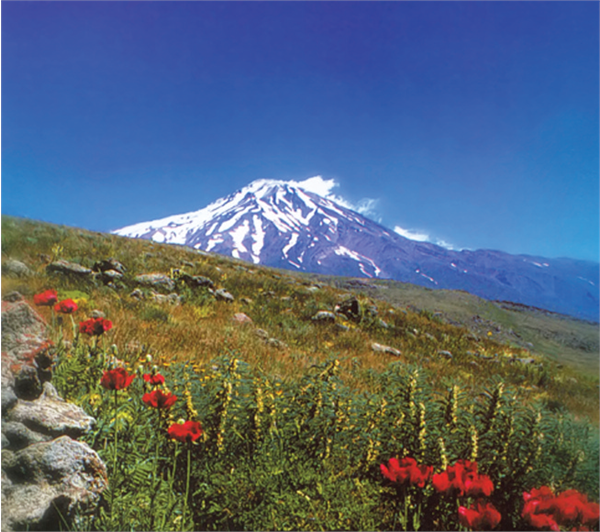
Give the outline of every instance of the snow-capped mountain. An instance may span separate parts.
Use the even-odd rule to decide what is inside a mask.
[[[244,188],[197,211],[133,225],[114,231],[118,235],[189,246],[197,249],[231,256],[263,265],[317,273],[399,280],[432,288],[462,289],[487,299],[507,300],[597,321],[599,309],[599,263],[566,259],[549,259],[484,250],[472,251],[453,251],[430,243],[410,240],[351,210],[334,199],[320,195],[303,187],[303,183],[258,179]]]

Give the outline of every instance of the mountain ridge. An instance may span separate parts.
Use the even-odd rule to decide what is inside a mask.
[[[256,180],[247,186],[196,211],[132,225],[113,231],[117,235],[183,245],[205,251],[227,255],[257,264],[299,271],[357,277],[391,279],[427,287],[465,290],[488,300],[504,300],[535,306],[585,319],[598,320],[600,295],[598,290],[599,264],[593,262],[566,258],[552,259],[524,254],[513,255],[497,250],[451,250],[432,243],[411,240],[327,197],[302,188],[300,183],[275,180]]]

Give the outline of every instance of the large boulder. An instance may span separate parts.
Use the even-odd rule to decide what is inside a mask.
[[[1,434],[2,438],[2,531],[23,530],[58,530],[62,528],[78,529],[77,516],[93,510],[107,484],[106,468],[96,453],[88,445],[74,440],[91,428],[95,421],[80,408],[63,400],[48,380],[51,375],[52,355],[45,322],[21,297],[15,297],[2,301],[2,370],[1,374],[2,408]]]
[[[105,466],[97,454],[85,444],[74,440],[67,436],[62,436],[54,440],[36,443],[16,452],[2,452],[2,530],[59,530],[69,523],[73,523],[77,528],[77,516],[93,510],[99,501],[101,494],[107,487],[108,483]]]

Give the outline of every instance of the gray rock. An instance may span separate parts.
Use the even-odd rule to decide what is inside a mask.
[[[99,277],[102,282],[106,284],[114,282],[123,278],[123,274],[115,270],[107,270],[100,273]]]
[[[73,276],[78,277],[91,277],[92,273],[91,269],[84,267],[79,264],[74,263],[63,260],[59,260],[54,262],[53,262],[46,267],[46,271],[49,273],[54,273]]]
[[[104,312],[98,309],[94,309],[96,310],[92,310],[90,316],[95,319],[100,318],[106,318],[106,316]]]
[[[24,366],[16,376],[14,384],[14,391],[17,397],[17,398],[29,401],[36,399],[42,394],[42,384],[38,375],[38,372],[36,368],[32,366]]]
[[[335,314],[333,312],[325,311],[319,311],[311,318],[313,321],[321,323],[334,323],[336,318]]]
[[[12,450],[18,450],[33,444],[45,441],[49,441],[53,437],[31,430],[22,423],[11,421],[2,423],[2,435],[6,438],[8,443],[6,446]]]
[[[121,276],[126,272],[126,268],[119,262],[114,258],[110,258],[104,260],[98,261],[94,264],[92,270],[98,272],[102,272],[113,271],[121,274]]]
[[[75,438],[79,437],[92,428],[95,423],[94,418],[90,417],[79,407],[60,398],[51,383],[47,382],[43,384],[43,394],[34,401],[25,401],[19,400],[8,414],[7,420],[22,423],[30,429],[56,437],[66,434]]]
[[[192,288],[202,287],[206,287],[214,289],[214,282],[209,278],[201,276],[193,276],[186,273],[182,273],[179,278],[189,286]]]
[[[287,344],[275,338],[269,338],[267,341],[267,345],[274,347],[278,349],[283,349],[287,348]]]
[[[255,334],[261,338],[265,339],[265,340],[269,338],[269,336],[268,332],[262,329],[256,329],[255,332]]]
[[[58,530],[69,524],[74,522],[76,514],[84,514],[92,510],[99,501],[101,494],[108,486],[106,469],[96,452],[83,443],[75,441],[66,435],[51,441],[37,443],[15,453],[10,460],[3,460],[3,471],[2,526],[3,530]],[[5,477],[8,481],[5,489]]]
[[[1,330],[2,351],[10,354],[10,363],[14,372],[19,370],[13,366],[33,365],[36,354],[47,344],[47,326],[43,319],[24,301],[18,301],[14,303],[4,302],[2,311]]]
[[[233,321],[240,324],[248,324],[253,323],[252,319],[244,313],[237,313],[232,317],[232,321]]]
[[[235,299],[233,295],[226,290],[224,289],[219,289],[215,291],[215,295],[216,299],[220,301],[233,302]]]
[[[378,322],[377,322],[379,326],[385,329],[389,329],[390,326],[382,319],[378,319]]]
[[[245,297],[244,297],[239,300],[244,304],[249,305],[251,305],[253,302],[253,300],[249,298]]]
[[[338,304],[335,308],[335,312],[343,315],[347,318],[354,321],[360,321],[360,306],[358,301],[356,297],[352,297],[345,300]]]
[[[440,356],[443,356],[444,358],[451,359],[453,358],[453,356],[451,352],[446,350],[440,350],[436,353]]]
[[[128,295],[132,298],[136,299],[141,300],[145,299],[144,293],[139,289],[135,289]]]
[[[527,365],[536,363],[536,361],[534,358],[528,357],[526,358],[517,358],[513,359],[513,360],[522,364]]]
[[[162,304],[166,304],[177,305],[181,304],[181,296],[175,293],[167,294],[169,295],[164,295],[153,292],[150,295],[151,300],[158,303]]]
[[[378,343],[372,343],[371,347],[374,352],[389,354],[396,356],[401,356],[401,351],[392,347],[384,345],[382,345]]]
[[[2,297],[2,300],[8,302],[14,302],[21,301],[23,300],[23,296],[17,291],[13,291],[9,293]]]
[[[163,289],[169,292],[173,291],[175,288],[175,282],[171,278],[164,274],[160,273],[152,273],[148,274],[144,274],[136,276],[134,280],[138,283],[145,286],[149,286],[154,288]]]
[[[13,277],[29,277],[32,273],[28,266],[22,262],[13,259],[9,259],[2,264],[2,274]]]

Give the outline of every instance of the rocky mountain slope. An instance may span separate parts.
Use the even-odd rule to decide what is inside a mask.
[[[335,202],[288,182],[269,180],[258,180],[231,195],[221,199],[198,211],[133,225],[113,231],[118,235],[188,246],[201,250],[227,255],[258,264],[314,273],[396,280],[428,287],[464,290],[489,300],[505,300],[537,307],[585,319],[598,321],[600,296],[598,284],[600,272],[598,263],[564,258],[553,259],[488,250],[451,250],[429,243],[410,240]]]

